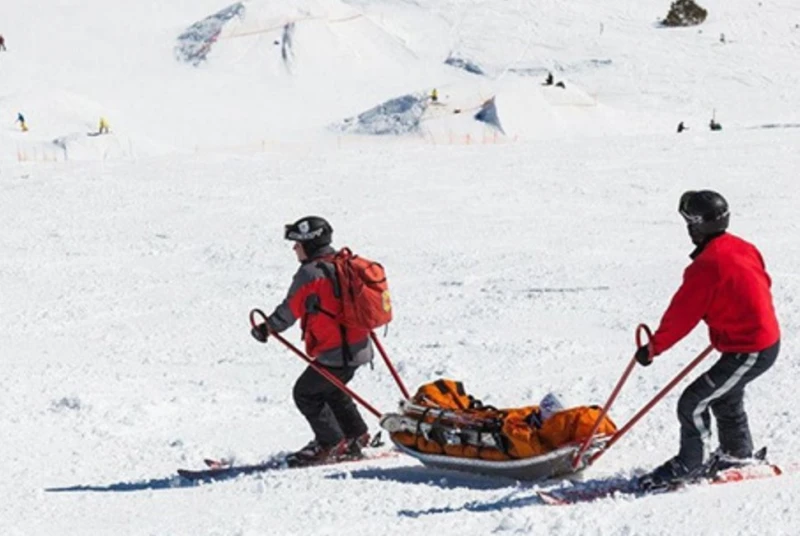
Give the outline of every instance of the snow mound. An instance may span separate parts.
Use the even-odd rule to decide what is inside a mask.
[[[226,23],[233,18],[244,16],[245,8],[242,3],[236,3],[192,25],[178,36],[178,42],[174,51],[177,59],[196,66],[206,59],[212,45],[217,39]]]
[[[547,139],[568,136],[591,136],[617,132],[625,127],[625,121],[616,111],[603,105],[584,91],[568,82],[562,87],[542,85],[528,78],[505,81],[488,81],[478,86],[468,83],[440,88],[438,102],[433,102],[423,93],[409,94],[393,99],[333,126],[335,130],[348,134],[393,135],[422,135],[432,143],[469,143],[478,142],[495,143],[528,139]]]
[[[354,117],[347,118],[340,124],[334,125],[333,129],[344,133],[378,135],[398,135],[418,133],[421,120],[430,102],[429,98],[424,93],[416,93],[395,98],[385,102]]]

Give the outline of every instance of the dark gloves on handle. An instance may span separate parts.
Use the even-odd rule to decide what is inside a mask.
[[[653,357],[651,347],[649,343],[639,347],[635,354],[635,358],[638,363],[643,366],[649,366],[653,361]]]
[[[268,338],[269,333],[269,329],[266,323],[261,323],[252,328],[251,335],[258,341],[262,343],[266,343]]]

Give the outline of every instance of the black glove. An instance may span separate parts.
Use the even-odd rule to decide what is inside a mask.
[[[252,328],[251,335],[258,341],[262,343],[266,343],[268,338],[269,333],[269,329],[266,323],[261,323]]]
[[[643,366],[649,366],[653,361],[653,357],[651,353],[651,349],[649,344],[638,347],[635,354],[635,358],[638,363]]]

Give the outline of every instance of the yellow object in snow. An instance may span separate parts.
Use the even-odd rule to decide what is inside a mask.
[[[105,117],[100,117],[98,131],[101,134],[105,133],[109,133],[110,129],[110,125]]]

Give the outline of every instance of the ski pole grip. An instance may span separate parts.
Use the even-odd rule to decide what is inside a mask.
[[[266,323],[267,317],[263,311],[257,308],[255,308],[250,311],[249,316],[251,327],[255,328],[258,324]],[[261,322],[257,322],[256,319],[257,316],[260,316],[262,320]]]
[[[635,336],[637,348],[642,346],[645,344],[649,344],[651,340],[653,335],[651,329],[647,325],[642,323],[638,325],[636,329]],[[647,342],[643,344],[642,339],[642,333],[646,334],[647,338]]]

